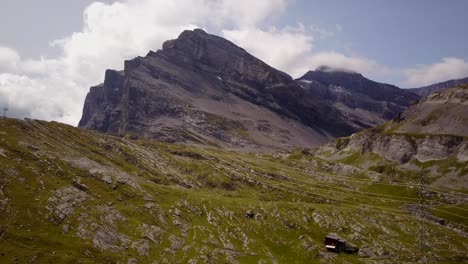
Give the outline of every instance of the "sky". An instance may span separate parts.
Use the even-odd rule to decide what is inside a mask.
[[[297,77],[322,65],[359,72],[373,80],[394,84],[403,88],[419,87],[451,79],[468,77],[468,0],[354,0],[119,0],[94,1],[90,0],[0,0],[0,108],[9,107],[9,116],[52,120],[77,125],[80,118],[85,97],[90,86],[102,83],[105,69],[123,69],[124,60],[145,55],[148,51],[160,49],[163,41],[175,38],[185,29],[202,28],[211,33],[227,38],[272,66]]]

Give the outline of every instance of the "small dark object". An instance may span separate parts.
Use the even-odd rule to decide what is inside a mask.
[[[350,254],[357,253],[359,250],[359,248],[354,246],[348,245],[346,245],[346,241],[338,236],[338,235],[334,233],[331,233],[326,236],[324,243],[327,250],[332,252],[339,253],[344,252]]]
[[[246,212],[246,217],[249,218],[254,218],[255,217],[255,213],[253,211],[249,210]]]

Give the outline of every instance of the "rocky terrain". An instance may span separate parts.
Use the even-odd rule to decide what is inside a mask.
[[[385,128],[385,132],[417,134],[444,135],[456,135],[464,137],[468,137],[468,84],[464,84],[459,86],[438,91],[428,96],[401,114],[396,119],[391,121]]]
[[[320,67],[314,71],[310,71],[297,80],[303,88],[308,90],[322,100],[330,103],[344,116],[349,123],[359,131],[371,127],[382,124],[388,120],[395,117],[409,106],[413,102],[419,99],[418,95],[413,94],[405,89],[401,89],[393,85],[379,83],[368,79],[358,73],[336,70],[325,67]]]
[[[415,216],[418,200],[418,176],[409,170],[397,177],[389,170],[367,170],[354,166],[324,160],[314,156],[308,150],[262,154],[238,153],[210,147],[203,148],[107,135],[100,132],[73,127],[59,123],[29,120],[0,119],[0,263],[319,263],[411,263],[427,261],[437,263],[460,263],[468,261],[467,216],[468,205],[466,193],[451,191],[439,186],[430,187],[427,198],[430,209],[422,219]],[[323,243],[324,237],[331,231],[360,248],[359,253],[350,255],[326,252]],[[423,222],[427,227],[424,232],[426,249],[419,248],[419,227]]]
[[[374,128],[333,141],[322,147],[319,152],[327,159],[336,161],[344,159],[360,167],[367,169],[372,168],[377,171],[386,170],[393,170],[394,174],[405,173],[409,170],[429,176],[431,184],[450,189],[466,190],[468,186],[468,91],[468,85],[462,85],[457,87],[445,89],[434,93],[421,100],[394,119],[381,126]]]
[[[197,29],[193,31],[185,31],[176,39],[165,42],[161,50],[125,62],[124,71],[107,70],[103,84],[91,88],[87,97],[79,126],[119,135],[157,139],[168,142],[207,144],[220,146],[231,149],[257,150],[290,149],[296,147],[315,147],[337,137],[347,135],[384,122],[392,118],[420,97],[396,87],[371,81],[358,74],[331,72],[323,70],[308,73],[299,80],[293,80],[290,76],[271,67],[227,40]]]
[[[468,77],[466,78],[456,79],[443,82],[434,84],[428,86],[417,88],[413,88],[407,90],[411,92],[412,92],[422,97],[425,97],[433,93],[444,89],[453,87],[465,84],[468,84]]]

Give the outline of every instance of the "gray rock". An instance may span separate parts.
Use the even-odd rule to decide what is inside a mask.
[[[85,192],[76,188],[72,187],[65,187],[60,189],[53,192],[51,197],[47,201],[46,209],[50,212],[49,220],[55,224],[59,224],[63,222],[67,216],[71,215],[74,211],[75,207],[81,206],[81,204],[91,198]]]

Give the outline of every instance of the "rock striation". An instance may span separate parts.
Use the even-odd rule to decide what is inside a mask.
[[[382,134],[371,130],[356,134],[339,142],[335,141],[323,147],[321,151],[330,151],[334,152],[338,151],[366,153],[373,153],[393,162],[400,164],[406,163],[414,159],[422,162],[447,159],[449,157],[454,157],[462,162],[468,162],[468,140],[462,137],[456,136],[447,136],[441,135],[437,136],[429,135],[414,136],[402,134]]]

